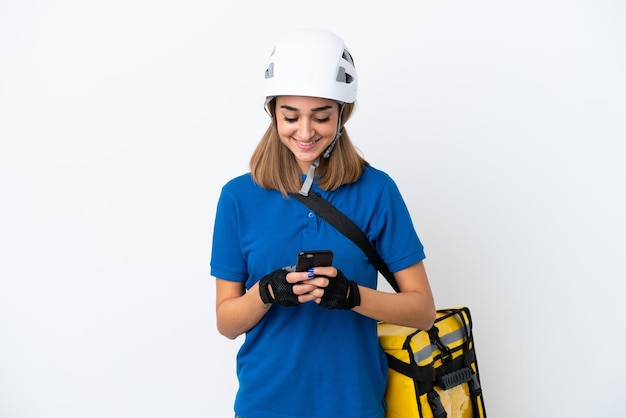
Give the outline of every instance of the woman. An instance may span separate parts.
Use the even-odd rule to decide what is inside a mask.
[[[211,273],[216,279],[217,329],[230,339],[246,335],[237,357],[239,388],[235,402],[235,413],[242,417],[383,417],[387,366],[386,358],[377,340],[377,320],[424,329],[430,328],[435,318],[434,302],[423,262],[424,252],[402,197],[393,180],[385,173],[372,167],[358,154],[344,127],[354,108],[358,81],[352,58],[342,39],[328,31],[308,29],[293,32],[275,46],[265,73],[266,110],[273,120],[251,158],[251,172],[231,180],[223,187],[217,209],[212,250]],[[377,290],[377,273],[358,246],[288,194],[300,192],[320,194],[345,213],[362,228],[395,275],[402,292],[392,293]],[[333,265],[317,267],[301,273],[282,267],[294,265],[298,251],[328,249],[334,252]]]

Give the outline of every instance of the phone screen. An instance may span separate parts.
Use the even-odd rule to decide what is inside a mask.
[[[330,250],[311,250],[307,251],[302,251],[298,253],[296,267],[296,271],[306,271],[310,268],[320,266],[331,266],[332,264],[334,253]]]

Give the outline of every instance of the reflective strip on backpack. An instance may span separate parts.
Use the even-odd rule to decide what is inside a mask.
[[[418,365],[422,361],[431,358],[433,352],[439,348],[436,345],[432,343],[417,351],[413,353],[415,361]],[[449,346],[453,343],[464,339],[465,335],[464,329],[460,328],[450,333],[440,337],[441,342],[445,345]]]

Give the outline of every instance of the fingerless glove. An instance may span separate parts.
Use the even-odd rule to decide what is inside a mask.
[[[285,269],[278,269],[262,278],[259,283],[259,291],[262,301],[266,304],[270,303],[285,306],[295,306],[299,304],[298,297],[293,291],[293,284],[287,282],[286,275],[290,272]]]
[[[360,305],[360,294],[358,286],[355,281],[348,280],[340,270],[337,270],[337,276],[335,277],[324,276],[329,278],[329,285],[324,289],[324,293],[321,299],[320,305],[330,309],[342,309],[349,310]]]

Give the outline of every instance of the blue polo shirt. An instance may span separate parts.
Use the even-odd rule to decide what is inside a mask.
[[[257,325],[247,332],[237,356],[237,372],[239,387],[235,402],[235,411],[244,418],[311,417],[341,417],[380,418],[384,417],[383,398],[386,384],[387,362],[377,338],[377,321],[349,310],[329,310],[311,302],[294,307],[273,306]],[[334,266],[362,286],[376,288],[378,274],[359,247],[297,200],[283,197],[278,191],[260,188],[248,174],[230,180],[223,188],[218,202],[212,246],[211,275],[221,279],[245,283],[247,289],[267,274],[279,268],[295,264],[297,252],[304,250],[329,249],[334,252]],[[423,247],[414,229],[409,212],[394,181],[384,172],[368,166],[357,182],[342,186],[334,191],[324,191],[314,185],[312,190],[329,201],[346,214],[364,231],[394,273],[425,259]]]

